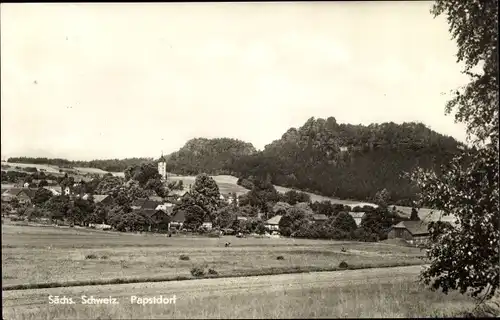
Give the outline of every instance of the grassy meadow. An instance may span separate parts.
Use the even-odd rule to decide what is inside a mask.
[[[219,238],[184,236],[167,237],[159,234],[135,234],[66,227],[2,224],[2,273],[3,287],[15,285],[76,281],[87,281],[121,279],[142,279],[191,277],[191,269],[196,266],[204,266],[216,270],[220,276],[271,274],[292,272],[337,270],[341,261],[346,261],[351,268],[423,264],[424,253],[420,249],[388,244],[298,239],[240,238],[226,236]],[[190,260],[181,260],[180,255],[187,255]],[[231,241],[231,246],[226,248],[224,244]],[[346,248],[348,252],[341,252],[342,247]],[[277,256],[283,256],[283,260],[278,260]]]
[[[335,318],[418,317],[444,317],[459,316],[474,308],[474,301],[469,297],[455,293],[446,295],[439,292],[433,292],[415,282],[420,266],[407,267],[286,275],[225,279],[209,279],[160,283],[150,283],[30,290],[8,291],[4,292],[4,316],[9,319],[125,319],[192,318],[319,318],[324,317]],[[176,296],[176,304],[158,304],[140,305],[131,303],[130,298],[133,294],[142,297],[152,297],[161,295],[168,297]],[[81,295],[117,298],[118,305],[86,305],[81,303]],[[75,300],[75,305],[49,305],[48,295],[56,295],[70,297]]]

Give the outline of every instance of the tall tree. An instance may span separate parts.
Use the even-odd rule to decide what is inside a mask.
[[[49,200],[52,196],[52,192],[44,188],[38,188],[35,193],[33,200],[33,203],[39,205],[44,203]]]
[[[217,184],[214,179],[206,174],[199,174],[196,178],[191,190],[190,193],[194,200],[197,205],[202,208],[206,215],[210,217],[211,221],[213,221],[215,216],[214,215],[216,211],[220,205],[220,192]]]
[[[435,16],[446,15],[449,25],[449,30],[458,45],[458,61],[465,64],[464,72],[470,77],[470,83],[456,91],[454,97],[446,104],[446,112],[456,111],[455,120],[466,125],[468,138],[473,147],[465,150],[442,169],[444,176],[438,179],[435,173],[419,170],[413,176],[421,191],[420,203],[442,211],[444,215],[454,215],[459,220],[455,225],[435,223],[430,226],[432,244],[428,254],[431,261],[431,266],[422,272],[423,282],[443,291],[458,290],[463,294],[472,289],[474,297],[484,292],[484,298],[491,298],[498,288],[500,276],[500,263],[499,242],[500,238],[499,215],[499,173],[498,169],[499,155],[498,98],[498,0],[479,1],[441,0],[435,2],[432,12]]]

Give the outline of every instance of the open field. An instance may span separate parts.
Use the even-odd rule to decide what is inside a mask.
[[[35,167],[39,170],[44,170],[48,173],[59,173],[59,169],[61,169],[57,166],[46,165],[40,164],[31,164],[19,163],[3,162],[2,160],[1,165],[7,165],[11,167],[10,170],[15,170],[15,167],[19,167],[23,168],[30,167]]]
[[[237,178],[233,176],[225,175],[215,175],[217,176],[212,176],[218,185],[221,192],[224,193],[230,193],[234,192],[238,195],[248,192],[248,190],[238,185],[237,184]],[[359,206],[368,205],[372,205],[372,203],[349,200],[344,200],[318,195],[313,193],[305,192],[311,196],[311,201],[330,201],[334,203],[349,205],[361,205]],[[172,175],[167,179],[174,181],[182,180],[185,186],[189,185],[194,183],[196,176],[180,176]],[[281,193],[284,193],[293,189],[279,186],[275,186],[276,190]]]
[[[415,282],[421,266],[405,267],[298,274],[293,274],[223,279],[208,279],[162,283],[150,283],[29,290],[7,291],[3,293],[3,307],[4,317],[11,319],[79,319],[176,318],[316,318],[322,317],[339,318],[410,317],[443,317],[456,315],[473,308],[473,299],[454,293],[447,295],[437,292],[432,292]],[[161,296],[169,298],[175,295],[175,304],[155,304],[143,305],[130,303],[133,295],[140,297],[148,297]],[[118,305],[83,305],[81,295],[100,297],[108,297],[117,298]],[[73,298],[75,305],[49,305],[48,295]]]
[[[94,280],[168,278],[184,277],[191,278],[190,270],[195,266],[204,265],[215,270],[222,276],[272,274],[307,271],[325,271],[338,269],[339,263],[345,260],[352,268],[422,264],[424,254],[420,249],[380,243],[372,243],[293,239],[246,238],[226,237],[219,238],[176,236],[170,238],[163,235],[151,234],[134,234],[71,228],[9,225],[3,224],[2,229],[2,278],[4,287],[11,285]],[[179,260],[180,255],[188,255],[191,260]],[[226,241],[232,242],[230,248],[223,247]],[[285,260],[276,260],[279,255],[283,256]],[[346,248],[348,252],[341,252],[342,247]],[[90,258],[86,255],[96,255]]]
[[[104,174],[108,173],[108,172],[101,169],[96,168],[78,167],[73,168],[79,172],[83,173],[98,174],[104,175]]]

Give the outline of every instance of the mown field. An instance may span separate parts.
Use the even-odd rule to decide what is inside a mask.
[[[420,266],[300,274],[200,280],[99,286],[10,291],[3,292],[3,311],[5,319],[112,319],[207,318],[300,318],[304,319],[326,317],[330,318],[423,317],[442,317],[459,316],[474,308],[474,301],[469,297],[453,293],[446,295],[439,292],[432,292],[415,281],[420,270]],[[145,298],[159,296],[170,298],[176,295],[175,303],[141,305],[130,303],[133,295]],[[110,297],[117,298],[117,305],[82,305],[82,295],[98,298]],[[73,298],[75,305],[50,305],[48,295]]]
[[[3,287],[11,285],[76,281],[84,281],[138,278],[145,279],[185,277],[191,277],[190,271],[193,267],[202,265],[215,270],[222,276],[272,274],[292,272],[334,270],[338,269],[340,261],[346,261],[351,268],[423,264],[424,254],[420,249],[388,244],[297,239],[241,238],[229,237],[215,238],[188,236],[178,236],[170,237],[154,234],[132,234],[71,228],[26,226],[2,224],[2,273]],[[190,260],[180,260],[180,255],[187,255]],[[227,241],[231,242],[231,246],[227,248],[223,245]],[[341,252],[342,247],[346,248],[348,252]],[[283,256],[283,260],[278,260],[277,256]]]

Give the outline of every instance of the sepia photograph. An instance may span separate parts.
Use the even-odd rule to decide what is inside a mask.
[[[0,4],[1,142],[2,318],[7,320],[68,319],[186,319],[467,318],[500,317],[499,108],[498,61],[498,0],[437,0],[427,1],[160,2],[156,3],[4,3]]]

